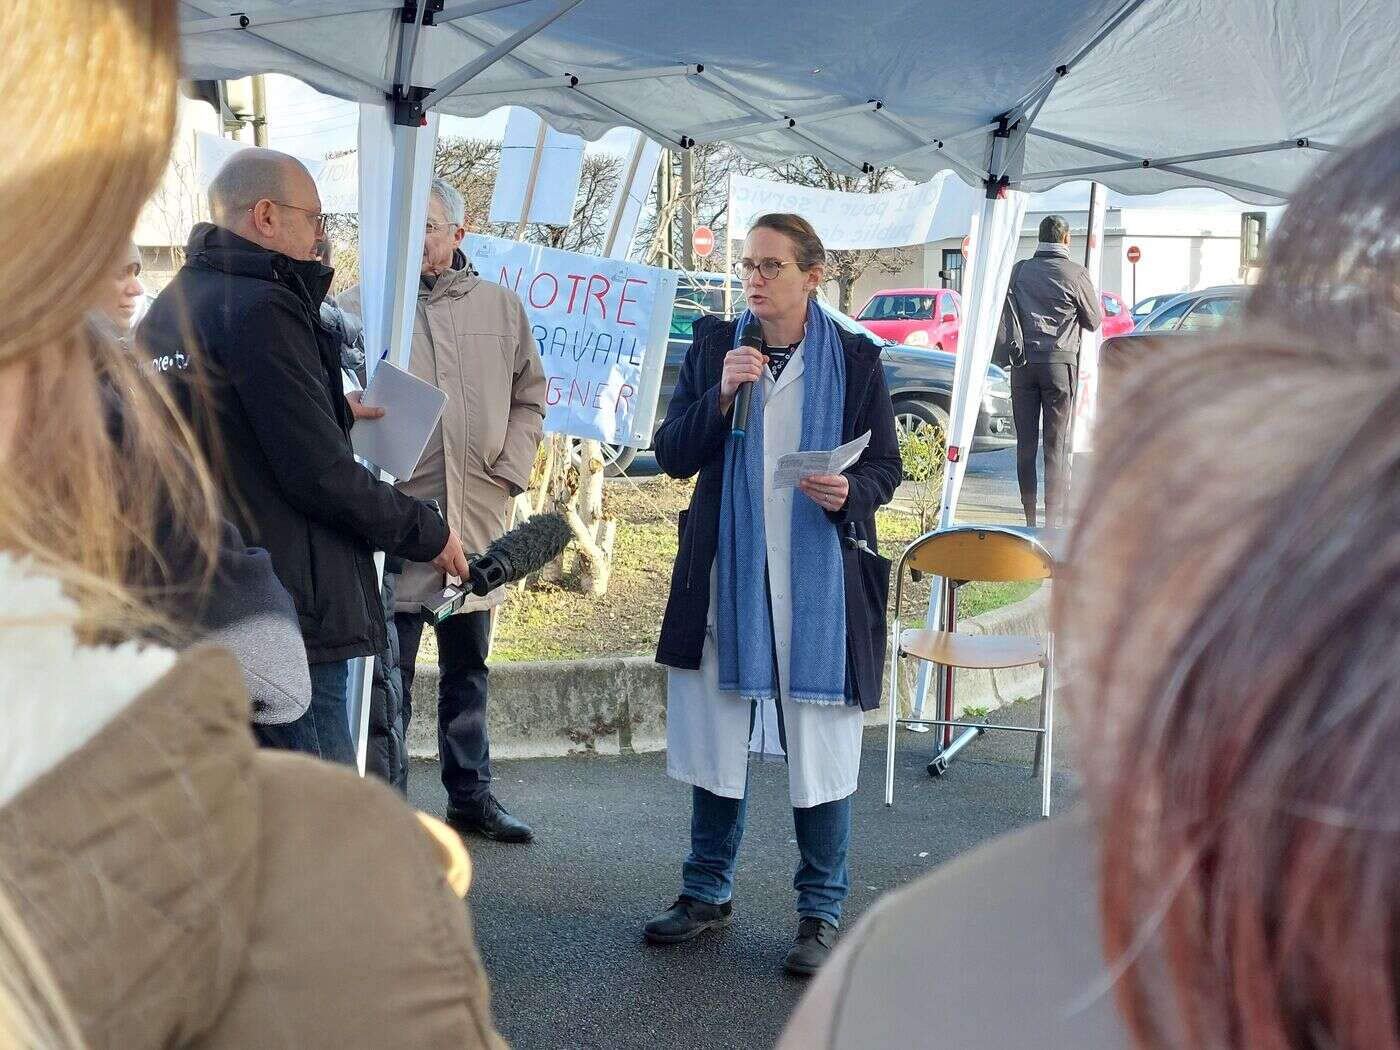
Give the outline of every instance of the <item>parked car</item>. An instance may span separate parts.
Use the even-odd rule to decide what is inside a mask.
[[[1101,338],[1110,338],[1133,331],[1134,323],[1126,303],[1120,296],[1111,292],[1101,292],[1102,320],[1100,331]]]
[[[895,410],[897,428],[901,433],[932,426],[946,433],[949,423],[955,356],[946,351],[891,342],[823,301],[821,305],[841,327],[868,335],[881,346],[884,371]],[[678,288],[654,426],[664,419],[685,355],[690,346],[694,321],[703,314],[724,314],[724,275],[688,275]],[[1000,450],[1016,443],[1008,374],[1000,368],[990,365],[971,452]],[[604,444],[603,451],[609,476],[619,474],[631,464],[639,449]],[[743,310],[742,290],[737,279],[732,279],[731,313]]]
[[[855,319],[871,332],[894,343],[957,352],[962,306],[959,294],[951,289],[936,288],[878,290],[857,314]]]
[[[1150,296],[1140,300],[1132,307],[1131,314],[1134,325],[1138,324],[1158,308],[1181,293],[1169,293]]]
[[[1238,319],[1247,288],[1241,284],[1212,287],[1169,297],[1134,327],[1131,336],[1161,335],[1172,333],[1195,333],[1212,331]]]

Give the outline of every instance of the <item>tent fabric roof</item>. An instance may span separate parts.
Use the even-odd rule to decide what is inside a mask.
[[[727,140],[754,159],[770,161],[812,152],[840,165],[891,165],[916,180],[950,167],[967,181],[986,176],[990,160],[990,128],[1002,114],[1025,114],[1031,131],[1010,158],[1011,180],[1033,191],[1089,175],[1079,169],[1115,167],[1091,176],[1121,193],[1145,194],[1186,185],[1215,185],[1244,200],[1268,202],[1290,192],[1325,153],[1367,132],[1400,92],[1393,59],[1400,49],[1396,0],[1008,0],[977,5],[945,0],[807,0],[764,4],[738,0],[453,0],[419,33],[412,79],[398,76],[403,4],[390,0],[181,1],[187,76],[219,79],[259,72],[285,72],[342,99],[382,102],[397,80],[432,90],[519,33],[510,52],[434,101],[439,112],[474,117],[506,104],[528,106],[559,130],[595,139],[618,124],[637,127],[667,145]],[[1287,148],[1145,167],[1140,163],[1281,144]],[[547,78],[555,85],[524,89],[521,82]]]

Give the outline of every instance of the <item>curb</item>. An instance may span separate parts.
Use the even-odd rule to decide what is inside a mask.
[[[554,757],[582,753],[615,755],[666,749],[666,669],[647,655],[584,660],[505,663],[491,668],[487,725],[493,756],[500,758]],[[1031,666],[997,671],[957,670],[955,684],[958,714],[969,707],[992,710],[1039,694],[1040,668]],[[960,629],[972,633],[1041,634],[1047,626],[1048,587],[1043,587],[1026,600],[960,622]],[[409,729],[408,752],[414,757],[437,758],[436,719],[438,668],[436,664],[419,664],[411,693],[415,716]],[[908,714],[913,678],[912,667],[902,673],[901,714]],[[866,713],[866,726],[886,725],[889,711],[884,707]]]

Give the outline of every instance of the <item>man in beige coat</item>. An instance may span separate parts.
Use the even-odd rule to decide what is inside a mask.
[[[547,380],[522,300],[506,287],[479,278],[458,248],[464,235],[464,203],[457,190],[440,178],[432,183],[410,362],[412,374],[437,386],[448,395],[441,424],[429,442],[414,476],[399,486],[408,495],[437,501],[468,553],[482,551],[509,528],[513,498],[527,487],[543,428]],[[449,797],[447,820],[455,828],[510,842],[530,842],[530,826],[505,811],[492,793],[486,720],[488,651],[493,607],[505,598],[500,588],[486,597],[470,599],[460,612],[436,626],[439,657],[438,726],[443,781]],[[397,585],[395,621],[400,643],[405,728],[410,714],[411,688],[424,621],[418,611],[423,602],[439,594],[447,581],[431,563],[408,563]],[[339,298],[341,308],[360,314],[358,287]]]

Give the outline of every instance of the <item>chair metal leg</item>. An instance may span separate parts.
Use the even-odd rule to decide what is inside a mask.
[[[1046,652],[1045,697],[1044,740],[1044,760],[1042,798],[1042,817],[1048,818],[1050,814],[1051,798],[1054,715],[1054,633],[1047,635]]]
[[[892,806],[895,762],[895,748],[899,701],[900,620],[895,616],[892,632],[889,708],[887,744],[885,795],[885,803],[887,807]]]
[[[1039,699],[1039,715],[1038,726],[1042,731],[1036,738],[1031,780],[1038,779],[1041,768],[1044,738],[1044,730],[1046,723],[1047,693],[1050,672],[1048,661],[1042,664],[1042,686]]]

